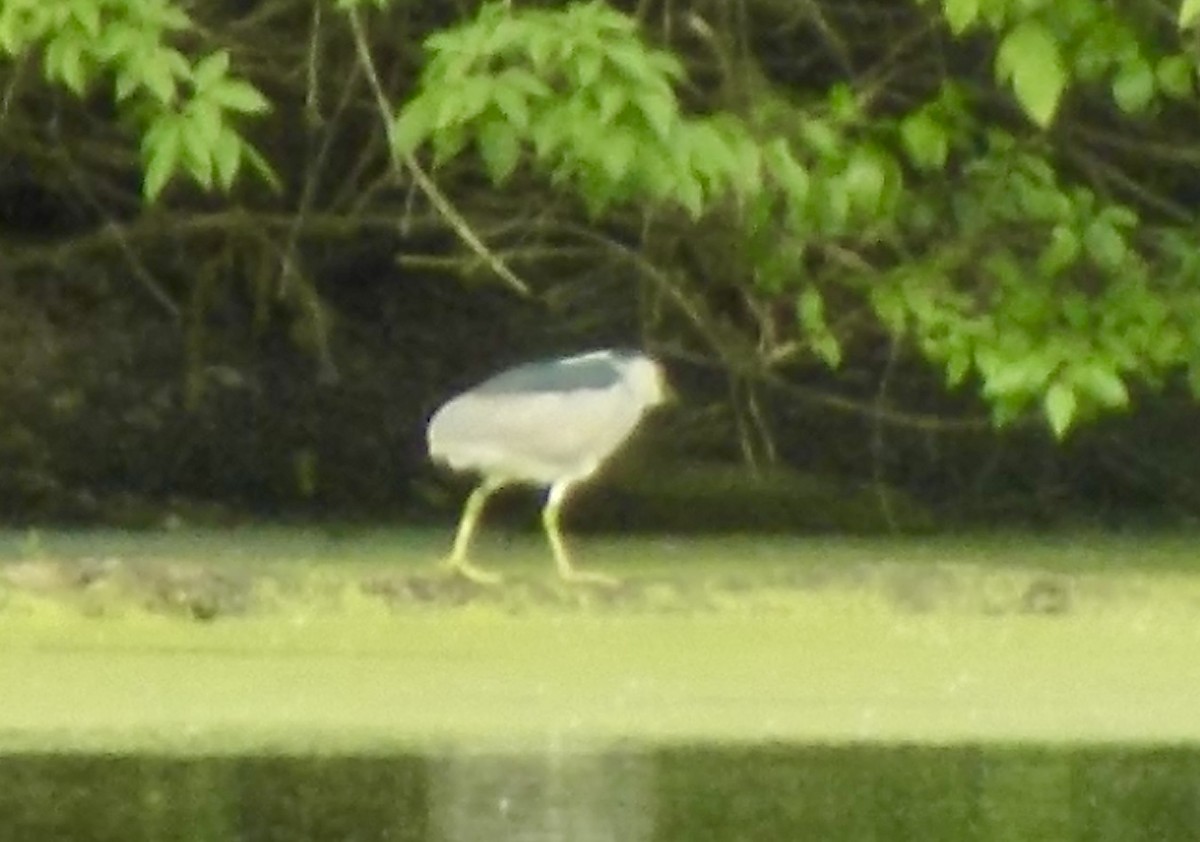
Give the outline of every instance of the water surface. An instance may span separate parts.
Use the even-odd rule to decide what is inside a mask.
[[[976,840],[1194,840],[1200,827],[1200,751],[1187,747],[864,746],[756,746],[586,747],[548,743],[541,750],[513,752],[477,747],[392,755],[172,757],[168,756],[11,754],[0,758],[0,829],[10,842],[65,840],[243,840],[249,842],[312,840],[561,840],[607,842],[738,840],[907,840],[965,842]]]

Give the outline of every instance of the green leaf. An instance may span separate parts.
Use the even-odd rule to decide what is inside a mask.
[[[1032,19],[1027,19],[1016,26],[1005,36],[998,50],[996,61],[996,75],[1000,81],[1011,81],[1016,97],[1028,116],[1041,127],[1047,127],[1053,120],[1065,88],[1067,79],[1063,61],[1056,39],[1042,24]]]
[[[888,283],[877,283],[871,287],[870,300],[871,306],[879,320],[892,336],[901,336],[905,334],[908,318],[908,309],[903,291],[900,286]]]
[[[900,122],[900,136],[906,152],[917,167],[926,170],[939,170],[944,168],[948,154],[949,138],[945,127],[922,109],[909,115]]]
[[[544,99],[553,95],[553,91],[548,84],[528,69],[523,67],[512,67],[505,70],[496,80],[497,87],[511,88],[524,94],[527,100],[534,99]]]
[[[629,173],[636,154],[637,148],[635,141],[627,132],[617,130],[604,133],[603,142],[599,151],[599,162],[609,180],[614,183],[619,183],[625,180]]]
[[[811,192],[812,198],[810,207],[819,231],[824,233],[837,234],[843,233],[849,220],[850,212],[849,194],[843,189],[839,178],[817,178],[815,185],[816,189]]]
[[[945,362],[946,376],[947,387],[954,388],[961,385],[965,380],[970,370],[972,360],[969,350],[964,349],[957,352],[948,354]]]
[[[943,0],[943,13],[953,34],[957,36],[961,35],[975,22],[979,15],[980,4],[979,0]]]
[[[45,39],[53,30],[47,8],[51,4],[26,0],[6,0],[0,3],[0,42],[3,46],[4,52],[12,56],[16,56],[24,52],[29,46]]]
[[[674,152],[686,155],[686,166],[703,179],[711,195],[721,194],[732,187],[744,195],[755,192],[759,179],[760,158],[757,144],[753,142],[742,142],[745,138],[717,117],[683,122],[674,145]]]
[[[842,351],[840,343],[832,333],[825,333],[811,338],[810,343],[815,353],[831,368],[837,368],[842,360]]]
[[[1008,344],[1019,344],[1025,339],[1022,335],[1009,333],[1001,336],[996,348],[990,353],[985,349],[978,349],[975,356],[976,365],[984,378],[984,394],[993,399],[1009,397],[1028,397],[1041,391],[1058,366],[1059,358],[1049,351],[1036,352],[1004,347]]]
[[[743,131],[741,124],[735,124],[721,131],[734,156],[735,165],[730,174],[733,188],[743,196],[748,196],[763,190],[764,165],[763,150],[759,142]]]
[[[1159,87],[1166,95],[1176,99],[1185,100],[1193,95],[1195,88],[1195,67],[1192,60],[1182,55],[1175,55],[1162,58],[1155,69],[1155,76]]]
[[[70,4],[71,16],[87,36],[92,39],[98,38],[101,34],[100,3],[95,0],[74,0]]]
[[[433,157],[435,166],[440,165],[457,156],[467,144],[468,137],[465,130],[460,126],[453,126],[439,130],[432,135]]]
[[[437,109],[437,105],[431,96],[423,94],[408,102],[401,110],[393,122],[390,136],[391,144],[395,153],[401,157],[405,157],[410,154],[427,139],[431,131]]]
[[[117,74],[114,87],[116,101],[121,104],[143,86],[142,77],[135,69],[134,63],[129,63],[120,68]]]
[[[605,55],[609,63],[615,66],[629,81],[641,84],[656,81],[662,78],[662,74],[652,64],[649,51],[636,41],[622,41],[609,46]]]
[[[636,29],[637,25],[633,18],[611,7],[605,2],[593,1],[579,4],[582,11],[586,12],[585,18],[589,23],[590,27],[598,32],[607,34],[622,35],[633,33]]]
[[[10,57],[18,55],[25,49],[26,39],[18,24],[18,15],[9,8],[4,7],[0,9],[0,52]]]
[[[191,74],[193,83],[199,92],[226,76],[231,61],[227,50],[218,50],[201,59],[195,66]]]
[[[1178,15],[1178,25],[1180,29],[1185,29],[1194,26],[1200,17],[1200,0],[1182,0]]]
[[[1077,410],[1077,396],[1071,387],[1062,381],[1055,381],[1047,391],[1043,400],[1043,410],[1056,437],[1062,439],[1069,429],[1075,418]]]
[[[193,119],[184,121],[190,125],[186,125],[182,134],[182,162],[184,167],[197,183],[208,190],[213,186],[214,176],[214,164],[211,146],[201,132],[196,130]]]
[[[841,345],[828,327],[824,309],[824,299],[817,287],[810,285],[804,288],[797,298],[797,314],[801,327],[807,335],[809,344],[816,355],[832,368],[839,366],[842,359]]]
[[[860,213],[872,217],[878,213],[886,181],[886,174],[878,152],[868,147],[860,146],[852,153],[840,180],[852,207]]]
[[[75,35],[64,32],[49,43],[45,51],[43,60],[48,78],[56,78],[64,83],[71,92],[81,97],[85,92],[87,84],[87,75],[85,69],[83,52],[85,44]]]
[[[607,84],[599,87],[598,98],[600,122],[604,124],[610,124],[613,120],[624,108],[628,101],[628,93],[624,87],[614,84]]]
[[[573,133],[574,123],[568,107],[560,105],[549,109],[531,126],[530,133],[537,158],[545,164],[557,156],[561,148],[568,147]]]
[[[1038,259],[1038,270],[1040,275],[1049,277],[1057,274],[1075,263],[1081,252],[1080,240],[1077,234],[1070,226],[1062,223],[1055,225],[1051,233],[1050,241],[1043,250]]]
[[[497,186],[506,181],[514,172],[520,157],[521,145],[517,131],[512,124],[502,120],[491,120],[483,125],[478,133],[477,142],[482,157],[492,183]]]
[[[232,128],[225,126],[212,145],[212,157],[216,172],[218,184],[226,191],[230,190],[236,180],[241,164],[243,142],[241,138]]]
[[[1115,204],[1105,205],[1098,216],[1114,227],[1132,229],[1140,224],[1140,217],[1135,211],[1127,206]]]
[[[164,30],[173,31],[182,31],[191,29],[193,25],[189,16],[176,2],[156,2],[151,5],[152,11],[146,16]],[[141,11],[146,14],[144,7]]]
[[[1113,409],[1126,407],[1129,403],[1129,395],[1125,384],[1117,371],[1098,362],[1093,362],[1078,367],[1072,372],[1074,381],[1082,391],[1102,406]]]
[[[1118,107],[1128,115],[1145,110],[1153,100],[1155,92],[1155,75],[1153,69],[1145,59],[1138,56],[1121,64],[1112,82],[1112,92]]]
[[[1092,321],[1092,308],[1087,297],[1078,290],[1071,290],[1061,297],[1061,314],[1071,328],[1082,332],[1088,329]]]
[[[845,83],[837,83],[830,88],[826,96],[829,112],[837,123],[845,124],[859,121],[862,116],[862,109],[853,87]]]
[[[1071,197],[1066,194],[1053,182],[1021,172],[1010,177],[1009,192],[1018,200],[1020,211],[1038,222],[1054,222],[1074,217],[1077,212],[1072,203]]]
[[[1084,235],[1084,244],[1089,256],[1096,264],[1109,271],[1114,271],[1121,268],[1129,256],[1128,244],[1119,229],[1102,218],[1093,221],[1086,229]]]
[[[810,174],[794,156],[787,142],[780,137],[768,145],[765,158],[768,166],[778,183],[787,192],[789,201],[802,206],[807,200],[811,183]]]
[[[642,92],[634,95],[634,101],[648,124],[657,136],[659,140],[665,143],[670,142],[671,138],[679,119],[677,103],[672,96],[647,92]]]
[[[528,38],[526,45],[526,52],[534,69],[535,73],[541,76],[545,76],[551,71],[553,61],[558,55],[562,40],[561,32],[556,31],[555,27],[546,26],[533,29]],[[426,40],[427,48],[430,42]]]
[[[172,54],[182,59],[181,55],[170,49],[161,49],[142,57],[137,68],[141,73],[141,77],[138,81],[139,86],[148,89],[161,105],[172,105],[177,98],[176,63],[172,58]]]
[[[147,200],[154,201],[175,172],[180,162],[184,124],[179,115],[164,111],[149,127],[142,139],[142,154],[145,161],[145,173],[143,181],[143,193]]]
[[[991,406],[992,423],[998,428],[1002,428],[1020,418],[1027,402],[1022,396],[1021,398],[1011,398],[994,401]]]
[[[501,56],[513,46],[522,44],[527,36],[527,28],[522,21],[516,17],[506,15],[490,26],[486,39],[481,43],[480,52],[484,55],[495,57]]]
[[[810,284],[803,289],[797,299],[797,314],[801,325],[807,333],[819,333],[827,331],[828,327],[825,316],[824,299],[819,289]]]
[[[648,59],[650,64],[654,69],[664,80],[664,84],[669,85],[671,80],[678,81],[683,80],[686,76],[686,72],[680,60],[673,54],[660,50],[651,50]]]
[[[530,122],[530,112],[528,103],[524,94],[515,87],[499,82],[494,88],[492,92],[493,101],[504,118],[517,130],[523,132],[528,129]]]
[[[640,189],[656,201],[665,203],[675,201],[674,197],[676,190],[676,180],[667,167],[661,166],[657,160],[649,161],[638,159],[637,177]]]
[[[834,158],[840,153],[842,145],[842,137],[827,121],[817,118],[803,119],[800,129],[800,135],[806,146],[822,158]]]
[[[186,110],[189,134],[198,148],[212,149],[223,130],[223,115],[219,108],[211,102],[201,99],[197,99],[190,102]]]
[[[92,48],[93,53],[101,63],[109,64],[118,63],[124,66],[135,60],[136,55],[153,48],[153,42],[144,32],[124,22],[113,22],[105,27],[94,42]],[[114,62],[119,57],[126,58],[124,62]]]
[[[256,87],[243,80],[226,78],[212,84],[206,92],[208,98],[233,112],[249,114],[260,114],[268,112],[271,107],[270,103]]]
[[[598,46],[587,45],[587,47],[579,50],[572,57],[572,75],[575,85],[580,88],[589,88],[599,79],[604,63],[604,55]]]
[[[692,172],[686,170],[676,174],[673,193],[676,200],[689,214],[693,220],[697,219],[702,215],[704,208],[704,197],[703,188],[699,180]]]
[[[253,169],[271,188],[277,192],[282,189],[281,180],[268,161],[252,146],[243,140],[240,145],[240,151],[243,158],[248,161]]]
[[[590,219],[597,220],[617,199],[617,187],[595,169],[579,172],[576,179],[576,192],[581,195],[586,210]]]
[[[494,84],[493,80],[487,77],[473,76],[461,80],[455,87],[438,91],[438,106],[434,129],[441,130],[453,126],[461,126],[472,121],[484,110],[491,100]]]

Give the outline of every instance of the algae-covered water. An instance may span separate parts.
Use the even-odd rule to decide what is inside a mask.
[[[555,582],[545,549],[533,536],[494,536],[481,546],[479,561],[510,574],[506,585],[490,589],[446,577],[435,569],[444,534],[255,530],[246,532],[15,534],[0,537],[0,821],[13,839],[1184,839],[1200,825],[1200,668],[1200,577],[1190,536],[991,536],[913,540],[588,538],[577,542],[581,562],[622,576],[619,588],[568,587]]]

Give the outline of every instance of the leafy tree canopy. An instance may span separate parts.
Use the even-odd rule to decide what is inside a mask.
[[[821,85],[772,80],[763,65],[785,62],[736,24],[719,34],[695,16],[692,29],[710,42],[727,90],[688,104],[680,100],[688,75],[676,52],[648,43],[646,28],[608,4],[590,1],[549,9],[489,2],[464,22],[430,35],[418,92],[401,105],[392,130],[392,143],[403,155],[427,143],[438,165],[472,150],[495,185],[509,185],[522,166],[577,194],[594,218],[608,219],[633,206],[652,224],[650,237],[715,222],[720,236],[685,248],[729,269],[757,317],[743,338],[757,364],[776,366],[809,354],[837,367],[848,346],[874,331],[913,345],[956,386],[973,377],[1001,423],[1037,404],[1059,436],[1081,417],[1127,405],[1131,383],[1156,385],[1178,370],[1200,388],[1200,254],[1183,182],[1148,185],[1120,161],[1097,161],[1079,141],[1097,113],[1114,134],[1184,131],[1195,117],[1195,59],[1188,47],[1199,4],[1184,3],[1175,21],[1164,20],[1162,10],[1122,12],[1099,0],[948,0],[886,11],[869,3],[854,4],[861,14],[884,20],[912,44],[869,44],[881,53],[857,55],[851,45],[836,42],[842,65]],[[966,65],[970,50],[988,55],[989,74]],[[766,2],[738,7],[768,17],[783,11]],[[703,280],[692,278],[683,294],[694,298]],[[795,315],[782,323],[778,312],[789,303]],[[814,6],[810,25],[828,25]],[[711,325],[698,325],[719,345]]]
[[[237,69],[241,58],[269,51],[270,20],[309,34],[307,53],[291,72],[270,61],[278,108],[304,111],[330,141],[329,115],[372,115],[391,160],[364,159],[348,171],[390,168],[389,181],[417,185],[451,231],[517,288],[528,289],[504,258],[513,242],[597,243],[640,275],[661,307],[648,314],[648,329],[701,349],[738,373],[766,377],[816,360],[835,369],[855,353],[883,342],[914,349],[943,372],[948,387],[972,384],[1002,423],[1037,409],[1060,437],[1080,419],[1128,405],[1132,387],[1156,387],[1181,373],[1200,392],[1200,243],[1195,232],[1198,1],[1118,5],[1100,0],[962,0],[791,4],[765,0],[623,5],[614,2],[439,4],[340,1],[329,9],[258,4],[245,16],[213,4],[203,27],[172,0],[3,0],[0,4],[0,49],[8,58],[9,97],[24,83],[18,69],[35,66],[41,79],[90,101],[102,94],[139,147],[142,195],[161,202],[174,179],[232,191],[248,162],[256,175],[284,188],[267,158],[289,154],[282,140],[261,155],[242,133],[243,118],[266,116],[272,101]],[[413,201],[382,189],[321,192],[321,177],[309,171],[292,235],[321,210],[358,220],[368,207],[399,216]],[[479,171],[501,192],[481,189]]]

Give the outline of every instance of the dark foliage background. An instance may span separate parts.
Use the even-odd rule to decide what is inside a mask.
[[[1179,522],[1200,509],[1194,437],[1198,413],[1182,385],[1139,396],[1134,411],[1096,420],[1059,444],[1032,418],[997,432],[970,387],[947,391],[941,374],[867,330],[858,335],[842,369],[801,361],[768,378],[731,362],[697,337],[623,249],[637,216],[594,222],[568,197],[527,176],[496,192],[471,161],[455,159],[436,175],[472,225],[531,284],[532,296],[516,296],[467,252],[403,177],[393,173],[349,32],[332,10],[284,0],[272,3],[196,3],[200,41],[223,44],[277,107],[249,133],[284,178],[278,195],[249,181],[229,201],[176,185],[158,205],[143,206],[131,138],[103,96],[77,100],[9,64],[0,68],[9,104],[0,133],[0,512],[9,523],[107,523],[134,526],[272,518],[425,522],[453,518],[462,485],[427,465],[422,427],[437,403],[506,364],[603,345],[643,345],[662,357],[683,400],[651,423],[601,486],[583,495],[575,518],[597,528],[878,530],[985,524],[1126,524]],[[749,39],[775,85],[815,86],[876,58],[924,19],[897,4],[818,4],[825,16],[805,18],[790,4],[697,2],[690,8],[644,2],[637,10],[654,35],[687,57],[690,82],[683,95],[699,109],[729,99],[711,51],[678,25],[690,11]],[[371,18],[372,47],[387,90],[400,102],[418,74],[423,36],[472,12],[471,4],[412,2]],[[682,229],[666,260],[691,278],[712,322],[747,344],[760,319],[722,265],[719,232]],[[1154,159],[1115,143],[1104,164],[1188,206],[1195,176],[1183,155]],[[944,53],[964,75],[990,72],[970,39]],[[1094,124],[1082,109],[1063,133],[1086,139]],[[1179,142],[1178,122],[1164,121],[1148,143]],[[906,67],[912,88],[921,87],[922,62]]]

